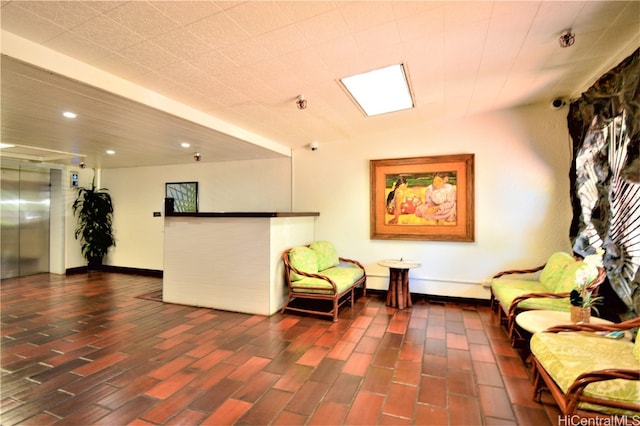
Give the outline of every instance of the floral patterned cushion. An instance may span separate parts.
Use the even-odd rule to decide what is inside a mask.
[[[316,252],[307,247],[302,246],[300,247],[293,247],[289,253],[289,261],[291,265],[300,271],[314,274],[318,272],[318,262]],[[297,281],[306,277],[301,276],[292,271],[291,270],[291,281]]]
[[[576,263],[575,258],[566,252],[556,252],[549,257],[545,266],[540,274],[539,281],[546,287],[548,292],[554,292],[559,281],[563,280],[564,271],[567,266]]]
[[[598,272],[597,268],[588,266],[584,261],[574,261],[574,262],[566,266],[561,277],[557,282],[553,291],[556,292],[569,292],[577,287],[577,277],[578,271],[584,269],[586,272],[587,283],[591,283],[597,276]]]
[[[543,333],[534,334],[530,342],[531,352],[542,366],[550,375],[564,393],[579,375],[586,372],[609,369],[639,369],[638,359],[633,355],[633,344],[627,340],[617,340],[591,334],[573,332],[561,333]],[[640,399],[640,387],[638,381],[617,379],[592,383],[586,387],[584,395],[594,397],[637,404]],[[579,408],[608,414],[629,415],[638,415],[638,413],[625,410],[585,403],[580,403]]]
[[[316,252],[317,260],[318,264],[317,265],[318,271],[325,271],[323,270],[339,265],[339,257],[336,250],[334,245],[330,242],[326,241],[317,241],[310,244],[309,248]]]
[[[633,354],[640,365],[640,334],[637,334],[633,350]]]
[[[330,278],[336,285],[338,293],[341,293],[352,285],[364,275],[364,271],[361,268],[346,266],[328,268],[320,273]],[[299,292],[323,294],[333,294],[333,290],[331,285],[328,281],[318,278],[304,277],[294,283],[293,292]],[[310,287],[322,287],[317,289],[310,289]]]

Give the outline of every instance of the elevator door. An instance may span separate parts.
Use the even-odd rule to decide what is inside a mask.
[[[49,170],[28,169],[22,166],[16,169],[8,168],[2,168],[0,182],[1,186],[0,199],[0,246],[1,254],[0,277],[4,279],[19,276],[30,275],[43,272],[49,272],[50,182]]]

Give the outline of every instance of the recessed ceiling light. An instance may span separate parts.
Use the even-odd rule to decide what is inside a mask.
[[[181,145],[181,147],[185,148],[189,148],[190,146],[191,145],[187,142],[183,142],[179,145]]]
[[[367,116],[373,116],[381,114],[413,108],[414,104],[406,73],[403,64],[398,64],[343,78],[340,81],[354,100]]]
[[[110,155],[114,155],[115,153],[115,151],[113,150],[106,150],[106,152],[105,150],[106,154]]]
[[[64,113],[63,111],[63,116],[67,118],[76,118],[77,116],[78,115],[74,113],[69,111],[65,111]]]

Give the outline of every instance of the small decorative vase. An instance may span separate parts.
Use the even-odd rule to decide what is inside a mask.
[[[591,307],[580,307],[572,305],[570,313],[571,318],[571,322],[576,323],[589,323],[591,314]]]

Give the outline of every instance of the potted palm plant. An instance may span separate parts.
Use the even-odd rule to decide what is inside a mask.
[[[115,245],[112,223],[113,213],[113,206],[111,197],[106,188],[97,189],[95,185],[95,178],[90,188],[82,187],[78,188],[78,195],[72,206],[74,214],[78,216],[78,222],[75,231],[75,238],[80,239],[82,254],[87,261],[89,270],[93,270],[100,269],[103,257],[107,254],[109,248]]]

